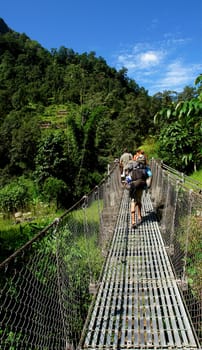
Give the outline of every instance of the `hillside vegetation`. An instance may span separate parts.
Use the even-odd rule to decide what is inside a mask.
[[[28,211],[37,204],[52,206],[57,210],[68,208],[85,193],[92,189],[102,178],[107,169],[107,164],[119,157],[126,146],[133,154],[142,144],[149,157],[160,157],[167,164],[188,174],[201,168],[201,119],[202,101],[201,76],[197,77],[195,88],[186,86],[182,92],[164,91],[150,97],[148,92],[127,76],[127,71],[124,67],[119,70],[109,66],[102,57],[97,57],[95,52],[79,54],[63,46],[58,49],[45,50],[38,42],[32,40],[24,33],[20,34],[9,28],[2,18],[0,20],[0,160],[0,205],[2,218],[7,219],[20,211]]]

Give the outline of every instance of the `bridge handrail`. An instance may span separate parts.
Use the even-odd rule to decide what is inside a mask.
[[[182,186],[193,190],[199,193],[200,194],[202,194],[202,182],[199,181],[192,178],[184,173],[177,170],[169,166],[162,161],[160,160],[153,160],[156,161],[161,165],[162,169],[166,171],[175,181],[178,179]]]

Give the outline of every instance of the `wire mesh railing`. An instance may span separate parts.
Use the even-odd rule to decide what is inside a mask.
[[[178,284],[181,291],[198,337],[200,342],[202,342],[202,184],[167,166],[164,163],[153,160],[151,164],[153,175],[153,182],[151,191],[151,195],[156,212],[159,218],[161,233],[171,261],[173,266]]]
[[[103,181],[64,214],[7,259],[0,266],[0,349],[5,350],[64,350],[77,349],[87,315],[100,278],[100,268],[103,264],[108,253],[116,222],[123,191],[118,164],[115,164]],[[153,176],[153,181],[150,192],[154,208],[158,216],[162,237],[169,255],[182,296],[200,342],[202,341],[202,279],[201,264],[202,200],[200,183],[194,181],[161,163],[152,160],[151,165]]]
[[[52,350],[75,349],[79,341],[89,306],[99,278],[101,266],[109,248],[109,244],[115,223],[120,201],[122,194],[122,189],[119,168],[116,163],[114,167],[100,184],[94,188],[92,192],[85,196],[62,216],[55,221],[7,259],[0,266],[0,350],[7,350]]]

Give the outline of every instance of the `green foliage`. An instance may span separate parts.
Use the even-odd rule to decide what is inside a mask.
[[[38,233],[43,229],[49,225],[55,219],[56,213],[50,213],[43,211],[38,218],[34,217],[31,218],[31,221],[23,221],[17,224],[13,221],[9,220],[6,221],[1,219],[0,222],[1,227],[0,232],[0,242],[1,248],[0,261],[2,261],[12,254],[26,243],[31,239]]]
[[[195,85],[199,85],[198,88],[200,96],[201,98],[202,96],[202,74],[200,74],[200,75],[196,77],[195,81]]]
[[[20,345],[20,341],[23,337],[23,334],[19,332],[17,333],[12,331],[8,329],[6,329],[6,331],[4,330],[6,337],[5,341],[3,345],[5,345],[8,350],[15,350],[18,345],[19,343]],[[2,328],[1,330],[0,328],[0,337],[3,332]]]
[[[34,159],[37,149],[37,144],[39,139],[41,135],[38,126],[38,119],[35,113],[31,112],[29,119],[26,114],[28,109],[24,108],[24,110],[18,111],[13,111],[5,117],[0,129],[0,154],[2,161],[2,168],[7,167],[11,176],[16,175],[21,175],[33,170],[34,166]]]
[[[202,272],[201,268],[202,250],[202,224],[201,217],[193,216],[190,218],[186,217],[181,223],[180,230],[180,236],[179,240],[181,245],[181,247],[185,254],[187,254],[186,269],[186,273],[188,277],[190,285],[191,285],[192,289],[199,299],[200,298],[201,290]],[[187,234],[188,236],[189,243],[187,247]]]
[[[45,180],[49,177],[64,178],[67,170],[68,161],[65,154],[64,149],[64,134],[61,132],[56,134],[52,133],[44,137],[41,141],[39,146],[37,155],[36,160],[36,171],[35,173],[39,184],[43,184]]]
[[[0,260],[1,262],[7,258],[10,255],[24,244],[31,238],[28,234],[23,231],[23,227],[20,225],[7,225],[7,227],[1,227],[0,234],[1,251]]]
[[[44,185],[48,178],[55,178],[66,183],[65,199],[60,199],[62,206],[69,206],[98,183],[107,169],[107,164],[115,158],[119,157],[127,138],[127,145],[132,150],[144,137],[152,126],[152,115],[150,111],[150,99],[146,91],[138,86],[135,81],[127,78],[127,71],[124,67],[119,71],[109,67],[103,58],[95,56],[94,52],[79,54],[63,46],[58,50],[47,51],[36,42],[31,40],[24,34],[7,32],[1,36],[0,67],[0,77],[2,85],[0,92],[0,153],[1,159],[0,180],[3,185],[10,180],[13,176],[25,174],[34,177],[41,190],[44,188],[44,195],[47,199],[47,183]],[[142,124],[142,120],[147,124],[146,128]],[[48,199],[50,203],[51,193]]]
[[[202,169],[201,169],[197,171],[192,173],[191,175],[190,173],[190,177],[196,180],[197,181],[201,182],[202,184]]]
[[[114,68],[108,66],[104,59],[96,56],[94,52],[79,54],[63,46],[59,50],[53,49],[49,52],[38,43],[30,39],[24,34],[8,31],[4,22],[3,32],[0,36],[0,152],[1,163],[0,172],[0,197],[1,207],[7,213],[26,208],[45,197],[50,206],[56,201],[56,206],[69,207],[79,198],[97,184],[106,172],[108,163],[119,156],[125,146],[133,153],[141,144],[149,158],[156,155],[156,143],[152,141],[159,138],[159,156],[168,164],[188,173],[201,166],[200,146],[201,142],[201,76],[196,79],[197,90],[186,89],[179,97],[174,91],[165,91],[150,97],[145,89],[127,77],[127,71],[124,67],[118,71]],[[13,185],[13,179],[23,175],[34,181],[35,185],[20,184],[17,180]],[[154,114],[157,124],[153,124]]]
[[[158,146],[157,142],[154,137],[149,137],[145,139],[144,143],[143,143],[136,148],[144,150],[145,153],[148,158],[148,160],[153,159],[151,158],[157,159],[158,157]]]
[[[81,275],[85,280],[85,276],[89,282],[90,280],[94,282],[98,280],[100,274],[101,268],[103,261],[103,257],[101,254],[100,249],[96,246],[97,240],[97,235],[87,238],[83,235],[76,240],[76,242],[71,245],[68,250],[68,254],[65,259],[68,272],[72,271],[73,277],[78,277],[78,283],[80,283]],[[69,236],[70,240],[71,242],[71,238]],[[76,270],[76,275],[74,274]]]
[[[43,185],[43,197],[44,197],[46,202],[50,203],[53,201],[57,202],[56,203],[56,208],[57,210],[60,206],[61,205],[59,204],[64,205],[65,200],[66,196],[65,197],[65,192],[67,192],[67,186],[64,181],[58,179],[56,178],[50,177],[46,179]]]
[[[100,271],[103,261],[103,257],[97,241],[98,237],[99,227],[99,218],[98,205],[97,201],[93,201],[93,203],[89,208],[85,208],[85,214],[83,209],[77,210],[72,213],[72,219],[78,227],[77,231],[80,233],[77,238],[73,237],[70,231],[66,230],[66,227],[62,232],[61,237],[63,237],[65,243],[64,244],[69,246],[68,254],[65,260],[67,264],[67,269],[71,271],[75,269],[75,265],[79,276],[83,276],[83,268],[89,276],[91,281],[97,281],[99,277]],[[83,232],[84,227],[83,224],[84,217],[88,218],[88,226],[91,227],[89,232],[94,232],[94,235],[90,236]],[[103,202],[98,203],[101,211],[103,208]],[[68,238],[68,243],[67,242],[67,236]]]
[[[202,131],[202,123],[201,119],[202,103],[200,95],[187,101],[181,101],[177,103],[173,103],[169,108],[164,108],[155,115],[154,123],[161,122],[161,129],[158,144],[159,142],[159,155],[164,161],[166,163],[172,167],[184,172],[191,173],[193,170],[200,169],[202,162],[202,149],[201,145]]]
[[[18,180],[15,180],[8,184],[0,190],[0,207],[2,211],[6,214],[10,214],[15,212],[21,210],[27,206],[31,198],[30,196],[29,189],[26,182],[23,178],[19,178]]]
[[[27,36],[10,32],[1,36],[2,49],[0,53],[0,77],[3,89],[0,93],[0,126],[2,121],[2,131],[0,127],[0,135],[3,139],[0,143],[0,153],[2,160],[2,177],[5,173],[12,174],[36,171],[38,180],[43,183],[47,177],[52,176],[65,181],[68,186],[71,175],[67,179],[64,175],[66,167],[62,173],[63,162],[57,164],[57,169],[51,169],[51,160],[55,161],[55,159],[48,158],[49,163],[42,168],[42,152],[43,134],[50,134],[50,130],[55,134],[62,129],[66,137],[66,142],[63,138],[66,149],[66,155],[71,164],[72,173],[78,174],[76,184],[78,188],[77,195],[81,195],[84,189],[92,187],[97,176],[87,176],[87,172],[104,172],[109,158],[118,156],[119,149],[124,148],[120,144],[121,140],[117,135],[117,128],[112,127],[123,111],[131,121],[130,143],[132,147],[134,137],[141,138],[145,132],[144,128],[135,135],[137,117],[139,126],[141,118],[152,121],[149,111],[149,99],[145,90],[141,88],[132,80],[128,79],[124,68],[119,71],[109,67],[103,58],[97,58],[94,52],[86,53],[80,55],[62,46],[59,50],[52,50],[50,53],[34,41],[30,40]],[[121,117],[117,125],[121,127],[120,135],[127,132],[127,127]],[[59,114],[59,110],[66,110],[66,115]],[[42,137],[36,133],[42,130]],[[71,190],[75,184],[71,181]],[[91,167],[96,164],[96,170]]]

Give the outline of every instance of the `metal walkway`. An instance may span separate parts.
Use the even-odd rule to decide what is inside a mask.
[[[143,221],[134,232],[131,227],[128,191],[125,189],[111,247],[105,266],[91,315],[87,326],[83,343],[80,349],[184,349],[188,350],[199,349],[177,285],[173,271],[163,243],[158,225],[149,194],[144,194],[142,207]]]

